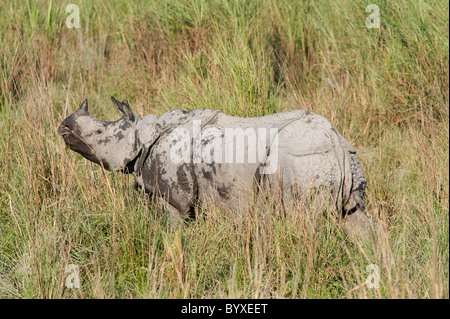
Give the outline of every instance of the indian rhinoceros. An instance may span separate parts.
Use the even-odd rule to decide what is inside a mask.
[[[111,122],[100,121],[90,116],[87,99],[83,102],[78,110],[62,121],[57,131],[71,149],[108,170],[134,174],[136,183],[151,195],[156,193],[166,200],[169,211],[183,217],[187,217],[196,204],[211,200],[221,208],[231,210],[240,208],[254,192],[280,196],[284,203],[320,195],[343,215],[346,227],[355,225],[365,232],[370,221],[363,213],[366,182],[354,149],[332,126],[324,117],[304,110],[296,110],[260,117],[246,118],[230,116],[217,110],[203,109],[189,111],[175,110],[166,111],[161,117],[150,115],[140,118],[130,107],[126,100],[121,102],[112,97],[113,102],[122,116],[119,120]]]

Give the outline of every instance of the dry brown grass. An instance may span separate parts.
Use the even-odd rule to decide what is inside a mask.
[[[406,2],[380,5],[382,28],[366,29],[364,6],[352,2],[290,1],[252,2],[236,4],[225,1],[199,2],[112,3],[80,1],[81,29],[67,29],[64,23],[64,6],[50,2],[11,2],[0,24],[0,162],[0,296],[11,298],[208,298],[449,298],[449,257],[449,213],[448,3],[433,1],[426,3]],[[367,214],[377,222],[379,240],[373,247],[351,242],[333,216],[317,221],[307,206],[284,217],[271,207],[250,207],[246,219],[220,214],[212,203],[199,212],[198,218],[175,229],[167,227],[166,218],[154,201],[135,191],[128,176],[108,173],[67,150],[56,132],[56,125],[88,97],[93,115],[106,121],[118,118],[109,102],[109,95],[126,98],[140,115],[155,113],[159,115],[169,109],[216,108],[233,115],[256,116],[295,108],[311,110],[326,117],[357,149],[367,180]],[[64,286],[65,268],[69,263],[80,266],[81,289],[70,289]],[[374,263],[381,269],[380,289],[367,289],[365,267]]]

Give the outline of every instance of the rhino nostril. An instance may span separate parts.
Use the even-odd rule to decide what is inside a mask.
[[[72,132],[72,130],[70,126],[66,125],[62,125],[62,130],[66,132]]]
[[[58,132],[60,135],[64,135],[70,132],[72,132],[72,130],[69,125],[62,123],[64,124],[61,124],[58,128]]]

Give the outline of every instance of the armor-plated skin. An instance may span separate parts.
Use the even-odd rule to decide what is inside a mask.
[[[149,115],[141,118],[131,110],[127,101],[120,102],[112,98],[118,110],[123,116],[116,122],[103,122],[93,118],[89,113],[86,99],[77,111],[65,119],[57,130],[71,149],[109,170],[134,174],[136,183],[150,194],[156,193],[166,199],[171,209],[182,217],[186,217],[197,202],[212,200],[222,209],[242,209],[241,205],[255,190],[266,194],[281,194],[284,203],[294,201],[300,197],[307,198],[321,194],[350,221],[365,229],[370,222],[364,214],[364,195],[366,183],[354,149],[331,125],[325,118],[307,111],[297,110],[260,117],[244,118],[229,116],[218,111],[205,109],[189,111],[169,110],[160,117]],[[251,159],[249,146],[253,140],[248,135],[239,149],[237,136],[231,138],[236,140],[233,156],[243,155],[244,162],[227,161],[226,134],[240,131],[257,133],[257,143],[262,144],[261,153]],[[182,132],[188,142],[183,149],[179,148],[178,152],[188,152],[183,161],[175,161],[173,157],[177,147],[176,132]],[[276,163],[276,168],[267,175],[260,169]],[[202,150],[214,157],[214,162],[201,158]],[[221,152],[213,147],[222,145]]]

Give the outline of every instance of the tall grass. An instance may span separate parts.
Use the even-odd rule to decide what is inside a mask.
[[[381,29],[365,27],[367,1],[188,1],[71,1],[80,7],[80,29],[68,29],[65,24],[65,1],[4,1],[0,29],[0,297],[7,298],[314,298],[449,298],[449,22],[447,1],[379,1]],[[134,191],[131,177],[107,172],[67,150],[56,132],[56,125],[88,97],[93,115],[105,121],[119,118],[109,100],[109,95],[128,100],[138,114],[160,114],[169,109],[215,108],[237,116],[258,116],[291,109],[306,109],[325,116],[357,149],[368,183],[366,198],[367,213],[377,224],[378,241],[372,246],[350,241],[335,216],[315,216],[309,207],[301,207],[285,216],[269,205],[250,206],[245,218],[221,214],[212,202],[198,208],[196,219],[172,229],[156,200]],[[65,287],[65,268],[72,263],[80,268],[81,286],[78,290]],[[372,263],[380,268],[380,289],[366,287],[366,267]]]

